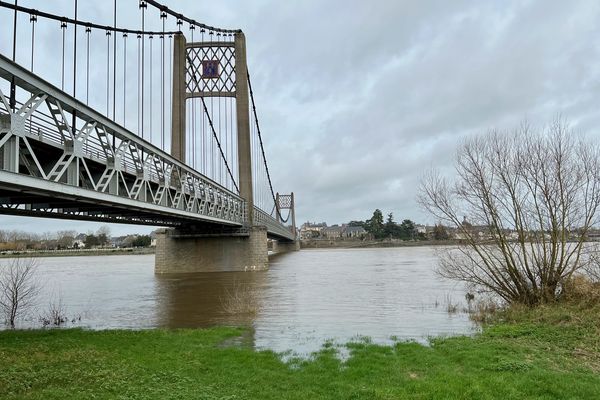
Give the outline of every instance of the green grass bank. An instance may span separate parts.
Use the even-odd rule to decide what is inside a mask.
[[[308,359],[295,359],[285,362],[276,354],[267,351],[257,352],[248,347],[224,345],[245,332],[241,329],[221,328],[202,330],[96,331],[70,330],[6,331],[0,333],[0,399],[335,399],[600,399],[600,307],[555,306],[532,310],[522,309],[502,313],[477,336],[434,339],[429,347],[413,343],[398,343],[393,346],[379,346],[364,342],[348,344],[350,358],[340,362],[334,347],[325,345],[322,351]]]

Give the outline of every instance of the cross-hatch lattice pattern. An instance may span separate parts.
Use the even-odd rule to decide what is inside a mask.
[[[234,97],[236,93],[235,58],[235,50],[232,43],[206,42],[208,43],[194,44],[188,45],[186,49],[186,88],[188,97]],[[218,62],[218,78],[211,78],[210,72],[204,70],[205,66],[211,62]]]
[[[293,206],[292,201],[292,196],[290,195],[280,195],[279,194],[278,199],[279,204],[278,205],[280,210],[285,209],[292,209]]]

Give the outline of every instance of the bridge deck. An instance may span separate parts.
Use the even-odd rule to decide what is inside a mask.
[[[194,225],[201,229],[214,230],[227,230],[244,226],[246,218],[245,202],[235,193],[203,175],[32,73],[0,54],[0,98],[0,213],[8,214],[169,226]],[[291,240],[296,236],[290,229],[262,210],[255,208],[254,224],[267,226],[269,236]],[[19,101],[13,114],[5,91],[13,78],[19,91]]]

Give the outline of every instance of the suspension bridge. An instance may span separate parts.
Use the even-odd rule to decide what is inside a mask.
[[[247,64],[244,32],[208,26],[154,1],[114,2],[110,23],[85,19],[75,0],[70,16],[20,6],[18,2],[0,2],[4,45],[8,44],[12,30],[12,42],[0,56],[0,214],[126,223],[166,227],[158,234],[155,267],[157,273],[264,269],[268,267],[268,238],[279,251],[297,250],[293,193],[283,195],[274,191]],[[139,26],[131,27],[131,15],[139,16]],[[118,24],[120,18],[128,21],[128,28]]]

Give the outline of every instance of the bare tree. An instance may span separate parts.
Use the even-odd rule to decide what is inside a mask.
[[[597,246],[592,247],[592,254],[589,259],[590,262],[586,265],[585,271],[588,277],[592,282],[596,284],[600,284],[600,252],[598,252]]]
[[[16,320],[28,312],[34,306],[39,290],[35,275],[37,267],[37,262],[33,259],[18,259],[11,259],[8,263],[0,266],[0,311],[5,318],[5,320],[14,330]]]
[[[108,226],[104,225],[98,229],[96,234],[99,236],[103,235],[107,237],[108,238],[110,238],[111,234],[110,228]]]
[[[72,230],[67,230],[65,231],[59,231],[56,233],[57,239],[57,243],[60,248],[68,248],[72,247],[74,241],[76,236],[77,236],[77,232]]]
[[[98,241],[100,246],[106,246],[109,242],[111,237],[110,234],[110,229],[108,226],[104,225],[98,229],[97,234]]]
[[[495,293],[508,302],[517,302],[533,305],[557,300],[565,293],[565,284],[575,272],[584,267],[588,259],[583,251],[586,234],[597,221],[600,198],[600,152],[597,144],[575,136],[565,123],[557,120],[542,132],[534,132],[525,124],[511,133],[492,132],[465,141],[458,151],[456,161],[457,180],[450,182],[434,170],[425,176],[420,187],[419,202],[423,207],[445,223],[455,227],[462,244],[442,255],[439,271],[443,276],[466,282],[481,289]]]

